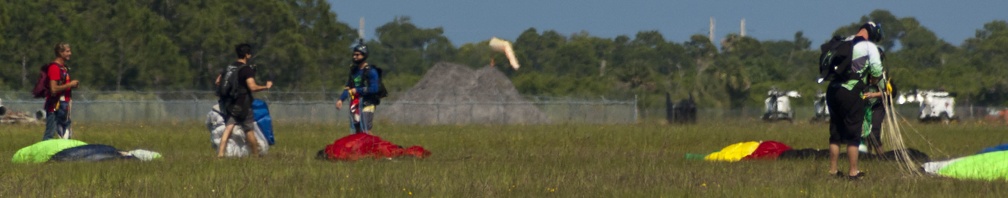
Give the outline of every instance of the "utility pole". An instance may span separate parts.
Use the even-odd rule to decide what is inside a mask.
[[[359,27],[358,32],[360,39],[364,39],[365,38],[364,33],[364,25],[365,21],[364,17],[361,17],[359,21]]]
[[[709,28],[709,33],[708,37],[709,37],[711,43],[714,43],[715,41],[714,35],[715,33],[715,21],[714,17],[710,17]]]
[[[745,18],[742,18],[740,24],[740,35],[741,37],[745,37],[746,35],[746,29]]]
[[[605,71],[607,63],[607,61],[605,60],[601,60],[600,62],[600,66],[599,70],[600,72],[599,76],[602,77],[605,75]]]

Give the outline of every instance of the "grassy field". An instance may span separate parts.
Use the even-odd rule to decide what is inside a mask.
[[[264,158],[216,159],[210,145],[208,132],[202,123],[137,124],[133,123],[79,123],[75,126],[76,138],[89,143],[112,145],[123,150],[142,148],[160,152],[165,158],[152,162],[124,161],[92,163],[0,164],[0,197],[275,197],[561,197],[954,197],[1008,197],[1008,182],[961,180],[929,176],[903,176],[894,162],[862,160],[861,167],[868,175],[864,180],[854,182],[826,176],[827,160],[796,160],[748,161],[732,163],[691,160],[683,158],[688,153],[709,153],[733,143],[758,140],[775,140],[797,148],[826,148],[826,125],[734,121],[682,126],[655,124],[621,125],[468,126],[425,126],[379,125],[376,134],[400,146],[421,145],[433,152],[429,158],[370,159],[353,162],[335,162],[315,160],[315,153],[334,140],[349,133],[345,125],[275,123],[277,143]],[[952,126],[914,124],[919,132],[905,131],[908,145],[928,153],[934,160],[969,155],[987,147],[1008,142],[1008,129],[1005,125],[960,123]],[[16,150],[40,140],[44,125],[0,125],[0,155],[8,159]]]

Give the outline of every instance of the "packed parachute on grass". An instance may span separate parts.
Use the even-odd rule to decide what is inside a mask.
[[[826,159],[829,155],[829,151],[825,149],[813,149],[809,148],[803,149],[794,149],[783,143],[770,140],[765,141],[755,141],[741,142],[729,145],[718,151],[705,154],[686,154],[686,159],[702,159],[707,161],[736,162],[746,160],[765,160],[788,159]],[[878,154],[865,153],[860,154],[864,159],[871,160],[895,160],[900,159],[899,154],[907,152],[912,159],[922,161],[928,161],[930,157],[926,154],[915,149],[908,149],[905,151],[890,151]]]
[[[274,144],[272,126],[267,106],[262,100],[256,99],[253,102],[253,111],[256,122],[253,126],[258,145],[260,155],[265,155],[269,149],[269,146]],[[218,150],[226,124],[220,111],[218,105],[214,105],[211,110],[207,115],[206,126],[210,133],[211,147],[216,151]],[[251,154],[251,148],[246,140],[244,130],[240,127],[234,127],[227,144],[226,157],[244,157]]]
[[[991,180],[1008,180],[1008,143],[996,146],[987,148],[977,154],[968,156],[945,160],[928,162],[921,165],[921,169],[925,172],[929,174],[960,179]]]
[[[119,150],[112,146],[99,144],[89,144],[82,141],[70,139],[50,139],[42,141],[36,143],[18,150],[11,159],[12,163],[29,164],[33,164],[49,162],[56,162],[79,161],[92,162],[114,160],[132,160],[149,161],[162,158],[161,154],[156,152],[140,149],[125,151]]]
[[[373,158],[377,159],[384,158],[407,157],[426,158],[432,153],[420,146],[412,146],[405,148],[382,139],[380,137],[364,133],[356,133],[336,140],[331,144],[326,146],[324,149],[317,152],[317,158],[320,159],[346,161],[353,161],[365,158]]]

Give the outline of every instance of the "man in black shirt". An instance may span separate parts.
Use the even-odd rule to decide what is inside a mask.
[[[236,124],[240,124],[246,135],[246,140],[251,149],[253,156],[259,156],[258,144],[253,126],[254,122],[253,114],[251,109],[252,93],[269,89],[273,85],[272,81],[267,81],[265,86],[258,85],[254,78],[256,70],[247,63],[252,56],[251,44],[240,44],[235,47],[236,54],[239,59],[229,65],[229,68],[238,67],[237,72],[230,75],[236,75],[234,80],[226,78],[222,80],[222,76],[231,77],[227,75],[228,69],[225,69],[217,78],[216,83],[219,87],[223,83],[236,82],[232,85],[237,90],[232,98],[222,98],[222,100],[229,100],[228,105],[219,107],[224,115],[223,115],[226,125],[218,150],[218,157],[223,157],[226,152],[227,142],[232,131]]]

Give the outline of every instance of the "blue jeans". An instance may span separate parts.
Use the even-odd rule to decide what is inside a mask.
[[[52,138],[58,133],[62,135],[66,129],[70,128],[71,122],[68,116],[67,109],[68,105],[69,106],[68,102],[60,101],[57,109],[53,112],[46,112],[46,128],[42,140],[47,140]]]

